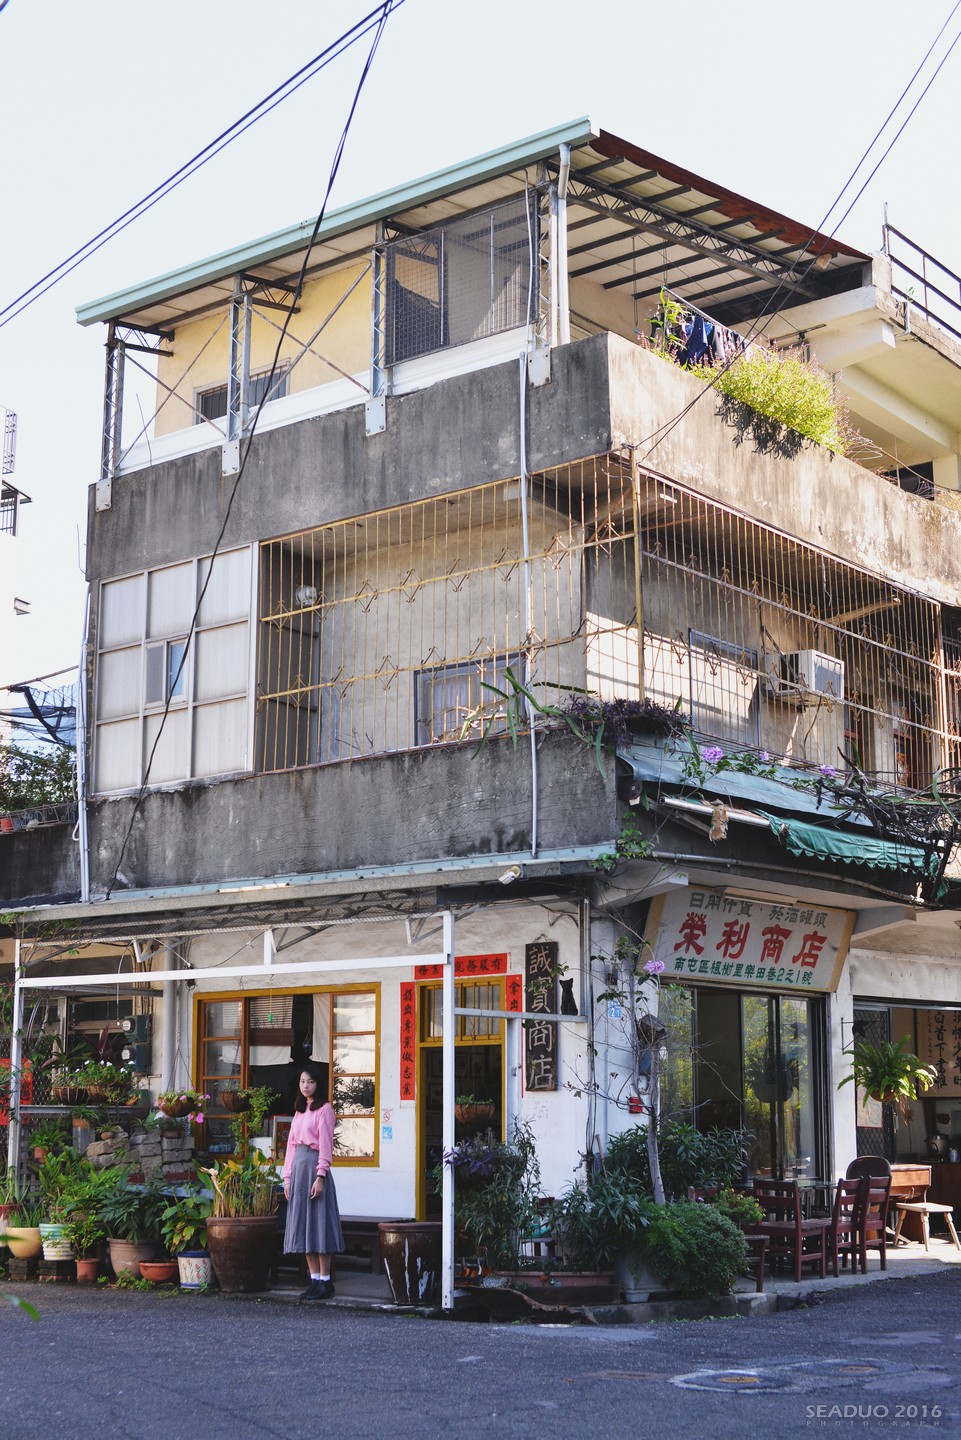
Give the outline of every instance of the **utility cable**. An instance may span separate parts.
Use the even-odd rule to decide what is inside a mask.
[[[377,26],[384,5],[379,5],[247,111],[168,177],[0,310],[0,328],[11,322],[86,260],[199,170],[224,149]],[[393,0],[392,8],[397,10],[406,0]]]
[[[324,219],[329,198],[335,182],[348,136],[365,82],[368,76],[388,18],[405,0],[384,0],[374,27],[374,39],[356,87],[350,109],[335,150],[323,199],[315,221],[277,343],[263,394],[249,425],[238,468],[225,509],[221,526],[207,565],[207,573],[194,610],[178,668],[167,687],[168,694],[111,880],[103,898],[109,899],[116,883],[133,828],[146,796],[152,766],[170,711],[171,702],[190,652],[204,599],[212,577],[214,565],[225,535],[236,496],[245,471],[257,425],[278,365],[282,346],[302,292],[311,255]]]
[[[755,318],[743,340],[746,345],[759,334],[766,330],[781,311],[781,307],[773,308],[781,293],[788,288],[793,294],[810,272],[880,166],[890,153],[961,37],[960,30],[921,93],[915,101],[899,130],[843,215],[800,273],[796,275],[793,267],[779,282]],[[811,232],[802,253],[822,234],[831,214],[855,180],[859,171],[921,73],[937,43],[961,6],[961,0],[956,0],[955,4],[902,92],[817,228]],[[647,459],[708,392],[714,389],[716,379],[735,363],[737,356],[733,354],[719,369],[716,375],[704,384],[698,394],[673,417],[637,443],[642,446],[652,442],[642,458],[641,464]]]

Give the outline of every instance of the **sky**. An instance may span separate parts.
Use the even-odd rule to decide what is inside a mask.
[[[407,0],[389,19],[354,119],[329,209],[335,208],[585,114],[608,131],[799,221],[818,227],[949,15],[956,0],[809,0],[800,8],[758,0],[664,2],[660,0],[481,0]],[[268,9],[260,0],[8,0],[0,14],[0,309],[166,177],[373,7],[377,0],[272,0]],[[98,477],[105,329],[76,325],[76,306],[315,215],[367,49],[362,41],[0,331],[0,404],[19,415],[16,484],[33,498],[21,515],[19,592],[32,602],[30,616],[0,620],[0,687],[77,664],[82,638],[87,490]],[[961,272],[961,197],[953,154],[961,118],[961,42],[837,235],[866,251],[879,249],[885,202],[891,222],[956,272]],[[877,158],[961,28],[960,4],[920,78],[885,133]]]

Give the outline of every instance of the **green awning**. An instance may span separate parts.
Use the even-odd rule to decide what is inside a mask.
[[[902,845],[868,836],[862,836],[761,812],[769,822],[773,832],[787,850],[795,856],[829,861],[841,864],[858,865],[917,874],[935,873],[938,865],[937,855],[926,856],[922,848]]]

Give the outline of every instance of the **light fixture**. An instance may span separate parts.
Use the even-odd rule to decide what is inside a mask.
[[[499,881],[502,885],[509,885],[522,876],[522,871],[519,865],[513,864],[498,877]]]

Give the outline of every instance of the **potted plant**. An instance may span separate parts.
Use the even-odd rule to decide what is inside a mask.
[[[202,1173],[209,1176],[214,1193],[212,1213],[206,1223],[207,1237],[214,1273],[222,1290],[250,1292],[264,1290],[276,1248],[277,1234],[278,1179],[275,1168],[269,1159],[253,1146],[244,1153],[233,1155],[210,1167],[202,1167]]]
[[[495,1106],[493,1102],[478,1099],[472,1094],[456,1096],[454,1108],[455,1119],[466,1129],[472,1128],[476,1129],[489,1124],[493,1120],[495,1112]]]
[[[26,1259],[39,1255],[42,1249],[42,1240],[40,1225],[46,1214],[46,1206],[33,1195],[23,1195],[18,1202],[18,1208],[15,1225],[7,1223],[3,1227],[6,1244],[15,1258]]]
[[[690,1299],[716,1298],[729,1294],[735,1282],[744,1272],[747,1260],[747,1245],[743,1234],[716,1204],[682,1201],[648,1206],[646,1226],[637,1232],[628,1248],[628,1264],[636,1285],[647,1282],[646,1266],[653,1274],[656,1288]],[[648,1294],[633,1293],[632,1299],[649,1298]]]
[[[111,1264],[116,1275],[125,1270],[136,1279],[140,1277],[140,1262],[154,1258],[166,1196],[157,1184],[134,1186],[129,1183],[130,1167],[119,1166],[110,1171],[110,1185],[100,1200],[99,1214],[107,1233]]]
[[[907,1050],[908,1040],[906,1036],[895,1042],[885,1040],[875,1044],[861,1039],[846,1054],[851,1059],[852,1071],[839,1082],[838,1089],[853,1081],[864,1093],[864,1106],[869,1098],[885,1103],[901,1102],[916,1099],[918,1089],[928,1090],[937,1078],[935,1069]]]
[[[232,1094],[232,1105],[224,1107],[233,1111],[230,1125],[238,1152],[244,1152],[251,1138],[263,1135],[269,1110],[277,1097],[277,1092],[268,1087],[247,1087],[231,1092],[222,1092]]]
[[[219,1103],[224,1109],[233,1114],[245,1112],[250,1109],[250,1101],[246,1090],[240,1088],[236,1082],[228,1082],[218,1089],[217,1096]]]
[[[42,1163],[49,1154],[58,1155],[70,1146],[63,1120],[53,1117],[44,1118],[31,1132],[29,1142],[35,1159]]]
[[[175,1195],[170,1197],[161,1217],[160,1233],[163,1244],[170,1255],[177,1258],[181,1289],[199,1289],[211,1283],[211,1264],[207,1246],[207,1223],[212,1211],[212,1198],[198,1183],[178,1189]]]
[[[188,1087],[159,1092],[157,1099],[157,1108],[163,1115],[173,1119],[186,1118],[191,1122],[202,1123],[204,1119],[204,1109],[210,1096]]]
[[[454,1168],[455,1222],[460,1255],[470,1259],[473,1268],[514,1272],[521,1266],[523,1241],[539,1226],[540,1172],[532,1133],[527,1125],[516,1121],[510,1142],[499,1141],[490,1130],[460,1143],[445,1155],[443,1164]],[[440,1191],[443,1174],[442,1165],[434,1171],[435,1187]]]
[[[78,1209],[72,1211],[66,1225],[66,1235],[76,1260],[78,1283],[96,1283],[100,1265],[100,1248],[107,1235],[104,1226],[97,1213]]]

